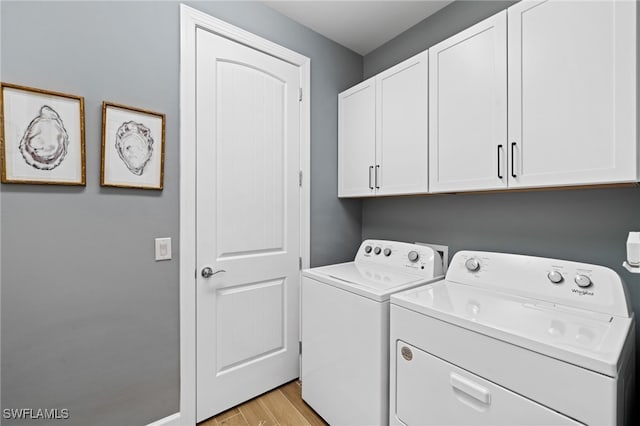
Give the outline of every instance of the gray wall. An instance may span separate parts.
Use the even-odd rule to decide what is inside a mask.
[[[363,66],[363,72],[364,80],[424,50],[474,24],[500,11],[517,2],[519,0],[501,1],[473,0],[457,0],[371,52],[364,57]]]
[[[621,265],[626,256],[626,240],[628,232],[640,230],[640,188],[566,190],[485,194],[447,195],[369,199],[363,200],[363,238],[382,238],[406,241],[419,241],[449,245],[450,256],[460,249],[470,249],[517,253],[579,261],[603,265],[616,270],[628,284],[634,311],[640,312],[640,275],[629,274]],[[364,58],[364,75],[368,77],[394,64],[507,7],[514,2],[454,2]]]
[[[71,418],[55,424],[142,425],[178,411],[179,385],[179,293],[178,288],[179,190],[179,2],[13,2],[1,1],[1,81],[85,96],[86,126],[87,182],[86,188],[1,184],[1,230],[3,250],[1,260],[2,408],[69,408]],[[311,58],[312,206],[311,240],[313,265],[344,261],[352,257],[361,235],[361,201],[337,199],[337,93],[362,79],[362,58],[256,2],[195,2],[194,7],[292,49]],[[100,188],[101,101],[105,100],[161,111],[167,114],[165,188],[162,192]],[[173,261],[153,261],[153,237],[173,237]]]

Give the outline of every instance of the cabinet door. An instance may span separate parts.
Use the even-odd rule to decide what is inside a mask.
[[[524,1],[508,8],[509,126],[509,139],[510,187],[524,187],[611,183],[637,180],[636,121],[636,1],[544,1]]]
[[[338,176],[339,186],[338,193],[339,197],[369,196],[374,194],[373,178],[375,163],[375,80],[371,78],[339,94],[338,101]]]
[[[378,195],[391,195],[428,192],[428,136],[427,95],[428,59],[427,52],[423,52],[383,72],[376,76],[377,111],[376,156],[375,184]]]
[[[459,33],[429,49],[429,160],[430,192],[440,192],[506,188],[507,184],[507,45],[506,10]]]

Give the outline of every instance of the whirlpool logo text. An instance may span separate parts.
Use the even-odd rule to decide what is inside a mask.
[[[585,295],[589,296],[593,296],[594,294],[592,291],[575,289],[570,290],[574,293],[576,293],[581,296],[585,296]]]

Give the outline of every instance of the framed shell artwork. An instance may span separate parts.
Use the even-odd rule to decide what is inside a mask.
[[[1,176],[2,183],[75,185],[86,185],[85,157],[84,101],[83,97],[0,82],[0,154],[2,167]]]
[[[164,170],[165,114],[103,101],[102,145],[101,186],[163,190]]]

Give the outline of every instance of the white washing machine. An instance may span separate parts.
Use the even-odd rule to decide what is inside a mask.
[[[613,270],[600,266],[552,259],[497,253],[461,251],[452,258],[445,280],[394,295],[391,299],[390,423],[396,425],[626,425],[633,394],[635,370],[635,324],[623,281]]]
[[[302,398],[331,425],[379,425],[388,423],[389,357],[389,298],[392,293],[411,288],[442,278],[442,258],[430,247],[393,241],[367,240],[361,244],[354,261],[345,263],[303,270],[302,289]]]

